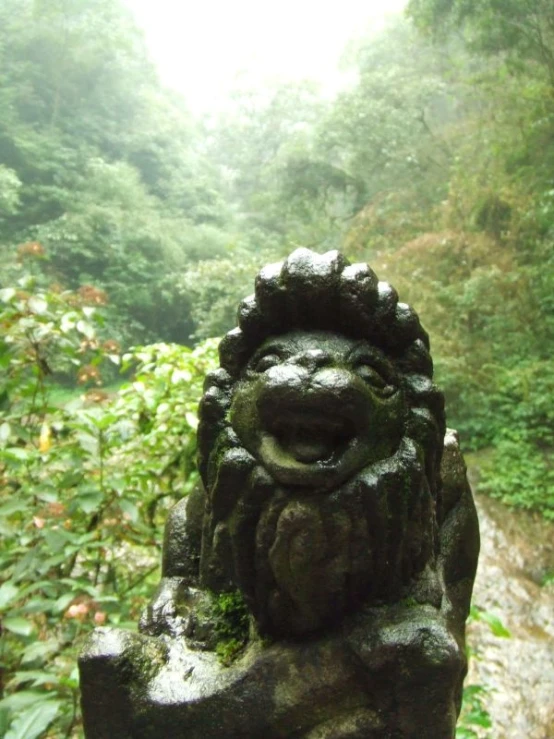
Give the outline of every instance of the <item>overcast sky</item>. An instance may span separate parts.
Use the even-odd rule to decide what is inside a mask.
[[[269,77],[288,79],[315,78],[331,89],[337,85],[337,63],[347,41],[359,34],[367,27],[381,24],[386,16],[400,11],[408,0],[282,0],[278,2],[259,0],[156,0],[126,0],[146,34],[152,55],[158,65],[163,82],[183,92],[190,106],[198,111],[224,107],[224,100],[239,74],[246,72],[249,78],[257,81]]]

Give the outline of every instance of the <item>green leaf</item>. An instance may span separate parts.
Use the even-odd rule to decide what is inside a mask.
[[[101,492],[92,492],[88,493],[82,494],[75,498],[75,503],[80,507],[83,512],[87,514],[91,513],[97,509],[103,500],[103,496]]]
[[[5,707],[0,707],[0,737],[4,737],[8,729],[10,722],[10,715],[11,713],[9,709]]]
[[[22,664],[27,664],[39,660],[44,660],[54,653],[59,649],[59,645],[58,641],[54,639],[52,639],[45,641],[37,641],[27,646],[23,652],[22,659]]]
[[[11,582],[8,581],[0,586],[0,609],[4,608],[16,597],[19,592],[19,588]]]
[[[29,450],[23,448],[15,447],[11,447],[0,452],[0,459],[4,459],[7,461],[14,461],[23,462],[28,460],[31,455],[30,454]]]
[[[3,446],[6,444],[10,437],[11,433],[11,428],[9,422],[5,422],[0,425],[0,445]]]
[[[62,316],[60,324],[61,331],[64,333],[69,333],[75,326],[76,321],[78,317],[77,313],[73,311],[66,313]]]
[[[0,290],[0,300],[3,302],[7,303],[11,301],[14,296],[15,296],[17,291],[13,288],[5,288]]]
[[[71,534],[61,529],[48,529],[44,531],[44,538],[51,552],[55,554],[63,550],[64,547],[72,538]]]
[[[15,718],[5,736],[5,739],[34,739],[44,732],[59,712],[60,703],[55,701],[43,701],[26,710]]]
[[[35,614],[39,613],[44,614],[50,614],[52,610],[53,604],[51,600],[37,596],[36,596],[26,602],[20,609],[21,613],[26,614]]]
[[[80,675],[78,666],[75,666],[71,672],[68,679],[69,679],[70,683],[74,685],[76,687],[78,687],[80,682]]]
[[[5,517],[10,515],[16,512],[27,510],[29,506],[25,501],[14,498],[0,507],[0,517]]]
[[[140,516],[139,511],[135,504],[130,501],[126,500],[120,500],[119,503],[120,507],[124,514],[126,514],[130,520],[134,523],[138,521]]]
[[[95,331],[93,326],[84,320],[79,320],[76,325],[77,330],[84,335],[87,339],[92,340],[95,336]]]
[[[198,426],[198,419],[197,415],[191,412],[187,412],[185,415],[185,418],[189,426],[194,430],[196,430]]]
[[[54,488],[50,489],[45,486],[44,488],[36,490],[35,494],[38,499],[45,502],[49,503],[58,502],[59,498],[57,490]]]
[[[79,444],[84,451],[94,457],[98,455],[99,447],[99,442],[97,436],[93,435],[88,432],[82,432],[78,434]]]
[[[10,681],[9,685],[12,687],[22,685],[26,683],[32,683],[31,687],[35,688],[43,685],[54,684],[58,684],[60,680],[60,677],[51,673],[38,670],[30,670],[26,671],[20,671],[16,672]]]
[[[462,726],[456,728],[456,739],[478,739],[477,734],[472,730]]]
[[[69,605],[75,598],[75,593],[71,592],[70,593],[66,593],[58,598],[52,607],[52,611],[55,613],[60,613],[65,611]]]
[[[504,626],[499,618],[495,615],[491,613],[483,610],[480,614],[480,619],[489,625],[490,629],[494,636],[501,638],[511,638],[511,632]]]
[[[14,713],[18,713],[24,710],[40,701],[44,702],[44,693],[35,691],[25,690],[22,691],[18,691],[0,700],[0,709],[7,709]]]
[[[23,636],[28,636],[34,631],[34,625],[26,619],[19,617],[11,617],[3,619],[2,624],[4,628],[16,634]]]
[[[490,728],[492,725],[492,721],[489,715],[485,713],[481,710],[475,710],[467,713],[464,718],[467,724],[472,725],[480,726],[484,728]]]
[[[30,311],[38,315],[43,315],[47,312],[48,306],[47,301],[41,296],[32,296],[28,301],[27,305]]]
[[[63,489],[67,489],[72,487],[78,484],[83,478],[83,473],[78,470],[70,470],[72,469],[66,471],[59,481],[58,484],[58,488]]]

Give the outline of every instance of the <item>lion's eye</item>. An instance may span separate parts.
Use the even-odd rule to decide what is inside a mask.
[[[360,378],[374,389],[376,389],[381,395],[392,395],[394,392],[394,387],[388,384],[386,380],[382,376],[373,366],[365,363],[361,363],[356,368],[356,372]]]
[[[259,359],[254,366],[254,371],[260,373],[264,372],[280,363],[280,357],[275,354],[267,354]]]

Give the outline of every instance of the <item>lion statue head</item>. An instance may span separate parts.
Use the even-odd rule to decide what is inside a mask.
[[[322,255],[300,248],[281,263],[266,266],[257,276],[254,294],[243,301],[238,310],[238,327],[227,334],[220,346],[220,368],[208,375],[200,408],[199,463],[206,496],[200,563],[200,583],[216,592],[240,589],[261,633],[275,637],[308,635],[332,626],[364,604],[382,604],[410,596],[423,574],[433,571],[437,554],[437,519],[440,514],[440,466],[445,425],[443,396],[432,383],[433,370],[428,337],[413,309],[399,301],[393,287],[379,280],[367,264],[351,264],[335,250]]]

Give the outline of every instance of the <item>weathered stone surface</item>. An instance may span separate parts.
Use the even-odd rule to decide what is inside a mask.
[[[513,509],[485,495],[476,496],[483,541],[472,600],[476,606],[497,617],[510,634],[510,638],[500,638],[484,619],[473,620],[468,630],[469,643],[479,659],[472,659],[466,683],[484,686],[488,691],[484,698],[484,703],[492,721],[491,733],[494,739],[544,739],[554,735],[554,583],[544,585],[545,574],[554,573],[554,545],[551,524],[538,513]],[[478,468],[473,468],[473,474],[478,480]]]
[[[429,340],[414,311],[365,265],[351,265],[335,251],[321,256],[301,248],[281,264],[265,267],[256,280],[256,293],[239,306],[238,327],[220,345],[221,367],[207,378],[200,410],[199,459],[203,487],[175,507],[167,524],[161,585],[142,619],[140,636],[99,629],[85,648],[81,662],[85,726],[88,739],[130,737],[245,737],[323,739],[389,738],[448,739],[453,738],[465,671],[464,631],[479,548],[478,522],[455,435],[445,432],[443,396],[433,384]],[[230,634],[245,644],[231,664],[223,667],[215,651]],[[235,604],[242,602],[250,618],[249,632],[243,627],[247,621]]]

